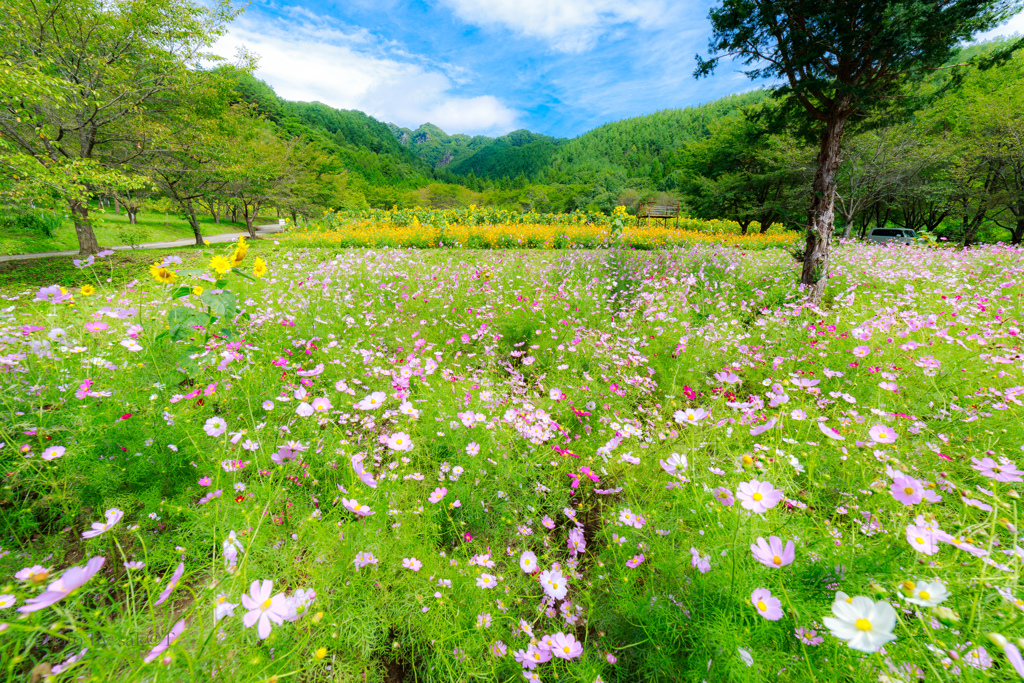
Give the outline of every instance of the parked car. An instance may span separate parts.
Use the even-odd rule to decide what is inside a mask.
[[[896,242],[904,244],[913,244],[917,236],[914,230],[898,228],[872,228],[868,234],[866,240],[883,243]]]

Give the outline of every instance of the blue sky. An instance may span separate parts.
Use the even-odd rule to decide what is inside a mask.
[[[321,102],[341,109],[359,109],[380,120],[411,128],[430,121],[449,133],[500,135],[519,128],[560,137],[575,137],[603,123],[706,102],[754,86],[736,67],[723,66],[712,78],[693,80],[696,53],[705,53],[711,28],[706,13],[716,3],[705,0],[291,0],[254,0],[214,48],[222,56],[231,57],[241,46],[260,57],[256,76],[273,86],[281,98]],[[993,34],[1024,32],[1024,13]]]

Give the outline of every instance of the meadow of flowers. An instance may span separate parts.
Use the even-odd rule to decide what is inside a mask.
[[[647,219],[638,224],[637,219],[626,214],[625,207],[619,207],[610,215],[586,212],[564,214],[526,213],[472,206],[467,209],[437,210],[424,209],[347,211],[327,213],[322,219],[291,226],[282,239],[292,246],[340,248],[362,247],[383,248],[552,249],[597,249],[618,246],[639,250],[656,250],[700,244],[738,247],[749,250],[793,246],[799,239],[799,234],[774,223],[763,235],[756,221],[744,235],[738,222],[724,220],[705,220],[683,217],[678,222]]]
[[[0,665],[5,680],[62,681],[1012,681],[1024,677],[1024,596],[1019,509],[1024,465],[1022,316],[1023,250],[998,245],[963,251],[843,243],[835,255],[827,299],[820,309],[806,306],[796,286],[797,265],[785,249],[737,250],[710,243],[644,252],[616,246],[596,250],[310,249],[243,242],[223,251],[162,259],[121,287],[100,257],[75,263],[92,284],[4,290],[0,339],[3,489],[0,498]]]

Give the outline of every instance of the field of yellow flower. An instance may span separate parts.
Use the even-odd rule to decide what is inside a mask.
[[[680,218],[678,226],[650,220],[641,224],[620,206],[611,216],[585,212],[565,214],[520,213],[496,209],[482,209],[472,206],[467,209],[449,210],[376,210],[328,213],[322,219],[299,226],[292,226],[281,238],[292,246],[333,247],[389,247],[493,249],[586,249],[605,248],[614,244],[642,250],[652,250],[697,244],[716,244],[747,249],[759,249],[790,246],[798,241],[800,234],[777,224],[761,235],[756,223],[745,236],[735,221]]]

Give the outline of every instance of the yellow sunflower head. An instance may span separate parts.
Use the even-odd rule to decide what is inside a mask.
[[[150,273],[156,280],[162,284],[168,284],[173,282],[177,279],[177,275],[174,271],[155,263],[150,268]]]
[[[259,278],[263,277],[270,271],[262,258],[257,258],[253,266],[253,275]]]
[[[95,288],[91,285],[87,284],[80,287],[80,294],[84,296],[89,296],[95,292]]]
[[[232,267],[232,262],[222,256],[217,255],[213,257],[208,265],[209,268],[213,270],[218,274],[223,275],[230,271]]]

